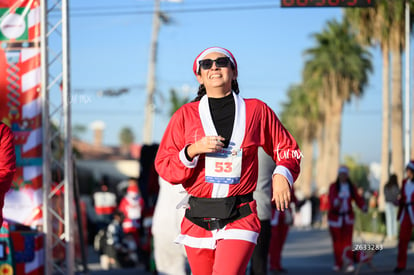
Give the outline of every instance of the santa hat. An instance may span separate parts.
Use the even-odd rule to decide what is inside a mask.
[[[129,187],[128,185],[127,192],[128,193],[134,193],[138,194],[139,192],[138,186],[136,185],[130,185]]]
[[[349,168],[347,166],[343,165],[341,166],[340,166],[338,170],[338,174],[344,173],[344,174],[348,175],[349,173]]]
[[[193,65],[193,71],[196,76],[197,76],[198,73],[200,68],[199,61],[203,59],[204,57],[210,53],[215,52],[221,53],[227,56],[230,60],[234,66],[236,74],[237,72],[237,63],[232,53],[228,50],[224,48],[220,47],[211,47],[202,51],[195,59]]]
[[[406,168],[411,170],[414,171],[414,160],[410,160],[412,161],[409,161],[406,167]]]

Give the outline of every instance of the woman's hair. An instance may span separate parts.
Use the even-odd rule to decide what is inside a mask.
[[[347,183],[349,186],[351,198],[355,198],[354,190],[355,186],[352,181],[351,181],[348,176]],[[340,177],[338,177],[335,183],[337,191],[339,192],[340,188],[340,183],[341,185],[339,178]]]
[[[193,100],[192,102],[196,102],[201,100],[202,97],[206,94],[206,90],[204,84],[200,84],[197,95]],[[236,80],[232,80],[231,87],[232,91],[236,93],[237,94],[239,94],[239,88],[237,80],[235,79]],[[231,62],[231,67],[234,71],[235,68],[233,64]],[[199,72],[198,74],[200,74]]]
[[[391,174],[389,178],[388,184],[393,185],[397,185],[398,187],[398,178],[396,174]]]

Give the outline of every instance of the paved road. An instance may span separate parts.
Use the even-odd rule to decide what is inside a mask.
[[[332,245],[330,236],[328,231],[324,230],[304,230],[292,229],[289,233],[283,254],[283,259],[282,263],[287,270],[288,268],[288,274],[300,275],[305,274],[333,274],[337,275],[342,273],[332,271],[333,263]],[[364,234],[354,236],[354,243],[369,243],[382,244],[384,249],[374,255],[372,262],[376,270],[373,269],[366,264],[361,265],[359,274],[393,274],[393,270],[396,264],[397,252],[397,241],[383,241],[381,236]],[[414,274],[414,250],[411,248],[409,252],[408,263],[408,268],[403,274]]]
[[[333,274],[337,275],[342,273],[332,271],[333,261],[331,239],[328,231],[324,230],[302,230],[295,228],[290,230],[283,253],[283,259],[282,264],[288,270],[287,274],[292,275],[315,274],[326,275]],[[372,262],[376,270],[373,269],[366,264],[362,265],[359,274],[393,274],[392,271],[396,263],[397,254],[396,241],[382,241],[381,236],[364,234],[353,237],[355,242],[361,242],[383,244],[384,249],[376,254],[375,254]],[[100,270],[97,254],[89,253],[89,275],[152,275],[140,268],[134,269],[123,269],[106,271]],[[408,265],[407,270],[401,274],[414,274],[414,244],[412,244],[408,254]]]

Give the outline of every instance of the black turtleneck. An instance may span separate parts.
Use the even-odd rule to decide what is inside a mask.
[[[235,103],[232,92],[229,95],[222,98],[208,98],[209,105],[210,111],[215,128],[216,128],[217,134],[225,138],[224,147],[228,147],[231,136],[234,123],[235,115]]]

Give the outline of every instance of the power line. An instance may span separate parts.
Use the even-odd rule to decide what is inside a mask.
[[[116,5],[94,6],[83,6],[71,7],[69,11],[86,11],[90,10],[94,11],[101,10],[110,10],[112,11],[118,9],[123,9],[127,10],[139,8],[143,8],[142,7],[151,9],[152,12],[153,6],[152,0],[151,3],[145,4],[123,5]],[[185,3],[185,6],[190,6],[198,8],[201,8],[206,5],[209,6],[214,6],[223,4],[223,1],[197,1],[195,2]],[[259,5],[270,4],[275,5],[274,1],[266,1],[259,4],[257,1],[247,1],[244,3],[240,3],[240,1],[236,1],[237,3],[236,7],[241,5],[239,4],[246,5],[254,5],[252,6]],[[177,6],[175,2],[173,6]]]
[[[163,9],[163,12],[171,14],[176,13],[185,13],[208,12],[229,12],[245,10],[258,10],[273,9],[280,8],[280,6],[273,4],[266,4],[262,5],[240,6],[211,7],[195,8],[171,9]],[[72,17],[95,17],[104,16],[102,17],[109,16],[123,16],[145,14],[153,14],[155,10],[131,10],[129,7],[128,9],[115,12],[111,11],[112,12],[90,12],[86,13],[82,12],[76,13],[71,12],[70,15]]]

